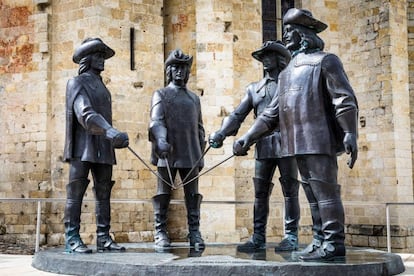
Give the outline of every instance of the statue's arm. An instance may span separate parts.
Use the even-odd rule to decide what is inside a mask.
[[[250,94],[250,90],[251,84],[247,89],[245,95],[239,104],[231,114],[223,119],[220,129],[210,135],[209,140],[210,145],[215,148],[218,148],[222,146],[223,142],[227,136],[232,136],[236,135],[243,122],[247,116],[253,108],[252,98]]]
[[[348,79],[341,62],[337,56],[331,54],[324,58],[322,65],[323,76],[324,76],[327,89],[331,99],[333,105],[335,109],[335,113],[336,117],[339,117],[346,113],[351,112],[355,115],[357,115],[358,107],[357,99]],[[356,120],[354,124],[356,126]]]
[[[162,99],[161,91],[157,90],[153,94],[151,102],[150,119],[150,123],[148,131],[149,131],[149,141],[155,141],[159,139],[167,140],[167,130],[165,118],[165,112],[164,105]]]
[[[108,129],[112,127],[101,114],[97,113],[94,109],[90,101],[89,97],[85,96],[87,95],[81,91],[76,97],[74,101],[73,108],[76,118],[80,125],[89,133],[93,135],[104,135]]]
[[[257,142],[257,140],[271,133],[278,127],[279,123],[279,98],[277,92],[271,102],[260,115],[256,119],[253,124],[247,132],[234,142],[233,147],[233,153],[236,155],[246,155],[251,145]]]
[[[94,110],[89,98],[84,91],[81,90],[75,98],[73,106],[74,113],[80,125],[89,133],[93,135],[103,135],[112,142],[112,145],[116,148],[123,148],[129,146],[129,138],[127,132],[122,132],[112,127],[110,123],[100,114]]]
[[[235,109],[228,117],[223,120],[222,126],[221,128],[226,136],[232,136],[236,135],[238,131],[245,119],[248,115],[253,109],[253,103],[251,95],[248,89],[245,95],[238,106]],[[228,122],[225,122],[227,118]]]
[[[153,93],[151,102],[150,121],[148,132],[149,136],[149,140],[154,144],[155,150],[156,155],[161,158],[165,158],[171,153],[172,149],[170,145],[167,140],[167,130],[165,118],[165,109],[161,93],[162,93],[159,89]]]
[[[206,145],[205,136],[205,131],[203,122],[202,115],[201,105],[199,100],[199,98],[197,102],[198,114],[198,129],[200,145],[202,151],[204,151]]]
[[[328,55],[324,60],[322,68],[323,68],[323,74],[326,80],[326,86],[332,100],[335,111],[336,120],[344,132],[344,137],[343,141],[346,153],[351,155],[347,163],[350,168],[352,169],[357,159],[358,152],[357,141],[357,128],[358,106],[357,100],[341,62],[335,55]]]

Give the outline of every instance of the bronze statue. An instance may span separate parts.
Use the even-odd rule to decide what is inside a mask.
[[[256,144],[255,157],[255,176],[253,180],[255,195],[253,225],[254,223],[254,233],[247,242],[237,247],[240,252],[251,252],[266,249],[266,228],[269,211],[269,200],[273,186],[272,179],[277,166],[281,175],[279,179],[284,197],[285,207],[285,219],[284,224],[285,236],[280,244],[276,246],[275,251],[292,251],[298,249],[298,225],[300,217],[300,210],[298,197],[299,183],[297,179],[297,166],[294,158],[281,158],[280,151],[280,132],[277,130],[259,139]],[[209,136],[210,147],[217,148],[221,147],[225,138],[231,135],[236,135],[244,120],[252,110],[255,118],[262,113],[266,106],[270,103],[276,92],[279,73],[286,67],[291,58],[290,53],[280,41],[266,41],[261,48],[253,52],[252,56],[263,64],[265,75],[260,81],[249,84],[244,97],[241,102],[230,115],[223,120],[221,128]]]
[[[279,127],[281,135],[281,155],[285,157],[291,156],[296,159],[304,190],[310,205],[313,222],[314,239],[310,245],[298,254],[301,261],[328,261],[343,260],[346,254],[344,227],[344,210],[340,194],[340,186],[337,182],[337,155],[345,152],[351,155],[347,165],[352,168],[357,158],[357,120],[358,110],[357,99],[345,73],[340,59],[334,54],[323,52],[324,41],[316,34],[326,29],[327,25],[317,19],[307,10],[293,8],[287,11],[283,19],[284,29],[284,41],[287,48],[291,51],[292,59],[286,69],[279,74],[278,94],[245,134],[233,144],[233,150],[236,155],[244,155],[251,145],[264,135]]]
[[[69,182],[66,187],[67,195],[64,217],[66,252],[77,253],[89,253],[93,252],[83,242],[79,234],[82,199],[89,184],[88,173],[92,174],[94,185],[93,189],[96,201],[96,211],[97,237],[96,244],[98,253],[107,250],[126,250],[113,241],[109,233],[110,227],[110,200],[111,190],[114,184],[112,180],[112,172],[113,166],[116,162],[114,148],[123,148],[128,146],[129,142],[127,133],[119,131],[112,127],[111,94],[102,81],[100,74],[104,69],[105,60],[113,56],[115,52],[98,38],[88,38],[74,51],[73,61],[79,65],[79,75],[68,81],[66,91],[66,139],[64,151],[64,160],[70,163]]]
[[[170,200],[171,187],[174,187],[174,180],[178,171],[182,179],[195,179],[184,185],[185,201],[187,212],[188,228],[189,232],[188,237],[190,246],[204,247],[204,241],[199,230],[200,208],[202,197],[198,190],[198,181],[197,177],[200,169],[204,166],[203,153],[205,146],[205,134],[202,117],[200,101],[199,97],[186,87],[189,76],[193,58],[177,49],[170,53],[165,62],[167,82],[167,86],[154,92],[152,98],[149,131],[149,139],[152,143],[151,163],[156,166],[159,175],[156,194],[153,198],[155,229],[155,247],[166,248],[171,244],[167,229],[167,216]]]

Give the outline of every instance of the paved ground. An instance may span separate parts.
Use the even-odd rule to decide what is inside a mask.
[[[63,275],[59,274],[50,273],[38,270],[32,267],[32,263],[33,257],[31,249],[17,249],[12,246],[5,250],[4,246],[0,253],[0,275],[5,276],[34,276]],[[406,271],[400,275],[410,275],[414,276],[414,254],[408,254],[399,254],[403,260]]]
[[[36,269],[31,266],[33,255],[20,255],[4,254],[0,254],[0,275],[7,276],[34,276],[59,275],[57,274],[44,272]]]
[[[20,255],[4,254],[0,254],[0,275],[7,276],[38,276],[63,275],[45,272],[36,269],[31,266],[33,255]],[[405,272],[398,275],[409,275],[414,276],[414,254],[399,254],[403,259],[406,270]]]
[[[414,274],[414,254],[399,254],[403,260],[406,271],[399,275],[409,275],[413,276]]]

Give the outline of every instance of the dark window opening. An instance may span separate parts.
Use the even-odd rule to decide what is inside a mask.
[[[270,40],[282,40],[282,34],[283,30],[282,21],[283,17],[287,10],[294,7],[294,0],[262,0],[262,24],[263,42]]]

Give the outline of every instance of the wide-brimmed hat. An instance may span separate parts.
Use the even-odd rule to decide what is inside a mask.
[[[252,56],[256,59],[261,62],[263,61],[264,53],[269,51],[273,51],[285,58],[285,60],[286,64],[290,62],[291,56],[290,52],[289,52],[281,41],[267,41],[263,43],[263,45],[259,49],[253,52],[252,51]]]
[[[191,67],[193,59],[193,57],[189,55],[184,54],[181,49],[176,49],[172,51],[171,51],[165,62],[165,67],[166,67],[172,64],[186,64],[190,67]]]
[[[77,63],[78,64],[82,58],[83,58],[88,55],[93,53],[100,52],[104,53],[104,58],[107,59],[115,55],[115,51],[108,46],[99,38],[88,38],[83,41],[81,45],[75,49],[75,51],[73,55],[73,62]]]
[[[319,33],[326,29],[328,26],[324,23],[317,19],[313,17],[312,13],[309,11],[304,9],[290,8],[286,13],[283,18],[283,24],[294,24],[301,25],[308,28],[313,30],[317,33]]]

